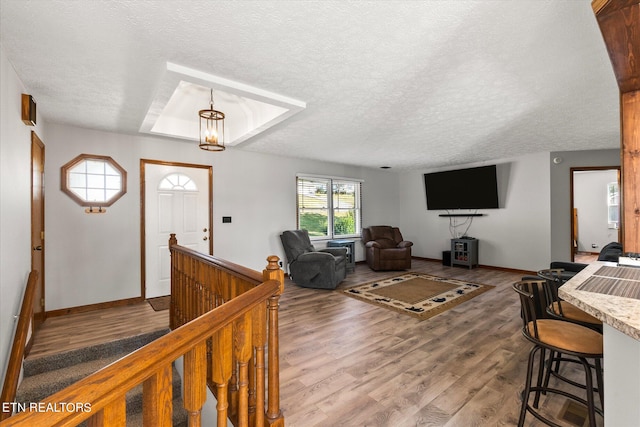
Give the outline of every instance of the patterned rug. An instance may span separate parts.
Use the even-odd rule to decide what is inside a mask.
[[[341,291],[345,294],[354,298],[407,314],[422,320],[430,318],[462,303],[493,288],[494,286],[471,283],[454,279],[440,277],[419,273],[406,273],[399,276],[392,277],[381,280],[360,285]]]

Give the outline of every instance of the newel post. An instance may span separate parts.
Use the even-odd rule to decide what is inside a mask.
[[[279,365],[279,342],[278,309],[280,296],[284,290],[284,272],[279,266],[279,257],[272,255],[267,258],[268,263],[267,267],[263,270],[263,281],[276,280],[280,285],[279,289],[276,294],[270,297],[267,303],[268,319],[268,396],[266,417],[268,425],[273,426],[284,426],[284,419],[280,408]]]

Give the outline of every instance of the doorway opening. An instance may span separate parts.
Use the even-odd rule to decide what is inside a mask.
[[[600,251],[604,245],[613,241],[620,242],[622,226],[620,212],[620,167],[616,166],[609,167],[576,167],[570,169],[571,205],[571,261],[588,263],[596,260]]]

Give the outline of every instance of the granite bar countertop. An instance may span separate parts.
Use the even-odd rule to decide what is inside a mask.
[[[617,267],[616,263],[606,262],[595,262],[590,264],[559,288],[558,293],[561,298],[599,319],[604,323],[633,338],[640,341],[640,299],[613,295],[611,293],[622,293],[630,295],[636,286],[640,295],[640,269],[632,267]],[[626,292],[615,292],[624,287]],[[614,270],[601,267],[614,267]]]

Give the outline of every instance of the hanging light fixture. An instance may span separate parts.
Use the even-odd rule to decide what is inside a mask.
[[[221,151],[225,150],[224,131],[224,122],[225,114],[214,109],[213,92],[211,88],[210,109],[199,110],[200,136],[199,147],[204,150],[211,151]]]

